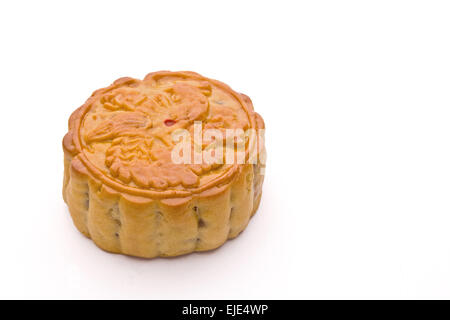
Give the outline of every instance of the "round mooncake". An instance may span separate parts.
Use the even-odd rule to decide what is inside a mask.
[[[75,225],[80,232],[94,241],[97,246],[107,251],[140,257],[175,256],[192,252],[215,249],[244,230],[259,206],[263,181],[265,148],[263,139],[264,121],[254,110],[250,98],[234,91],[226,85],[193,72],[176,72],[162,71],[148,74],[144,79],[120,78],[111,85],[95,91],[87,101],[72,114],[69,120],[69,129],[63,140],[64,160],[63,196]]]

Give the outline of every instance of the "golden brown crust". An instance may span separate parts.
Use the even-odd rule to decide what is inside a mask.
[[[170,138],[174,130],[181,128],[192,131],[194,121],[202,121],[204,127],[222,130],[229,128],[256,129],[265,128],[262,119],[254,110],[250,99],[246,96],[235,92],[223,83],[203,77],[193,72],[163,72],[149,73],[143,80],[120,78],[108,87],[95,91],[83,106],[74,111],[69,120],[69,130],[63,140],[65,170],[64,174],[63,195],[75,225],[81,233],[89,237],[101,248],[108,251],[142,257],[174,256],[195,251],[211,250],[221,245],[228,239],[237,236],[246,226],[259,204],[263,179],[261,162],[238,164],[173,164],[168,156],[173,148]],[[247,160],[252,147],[249,143],[245,147]],[[260,141],[257,153],[264,154],[264,147]]]

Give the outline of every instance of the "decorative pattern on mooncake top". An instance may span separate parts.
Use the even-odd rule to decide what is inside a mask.
[[[226,171],[232,170],[233,165],[221,163],[202,163],[178,164],[171,161],[171,153],[174,147],[173,133],[180,129],[188,130],[193,138],[194,123],[201,121],[202,128],[222,130],[240,128],[245,130],[251,127],[253,120],[242,96],[233,94],[227,86],[219,82],[206,81],[203,77],[193,73],[162,73],[148,74],[144,80],[125,78],[120,79],[112,86],[95,92],[87,103],[79,127],[79,139],[81,150],[87,160],[110,178],[124,185],[132,187],[160,190],[170,188],[181,190],[195,188],[222,176]],[[197,148],[203,149],[207,146],[206,142]],[[197,145],[192,141],[192,150]]]

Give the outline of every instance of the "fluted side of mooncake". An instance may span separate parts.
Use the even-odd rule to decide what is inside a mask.
[[[71,159],[66,154],[63,195],[75,225],[80,232],[93,240],[98,247],[110,252],[148,258],[160,256],[175,256],[192,252],[215,249],[244,230],[252,216],[258,208],[261,196],[262,178],[258,176],[261,165],[243,165],[233,181],[228,185],[211,190],[195,198],[153,200],[122,194],[106,187],[91,177],[78,159]]]

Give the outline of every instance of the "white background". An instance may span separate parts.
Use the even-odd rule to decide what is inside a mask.
[[[366,298],[450,298],[450,2],[441,1],[240,1],[75,1],[70,4],[63,1],[5,1],[0,4],[1,171],[0,298],[147,298],[151,299]],[[266,122],[268,160],[261,207],[243,234],[214,252],[169,259],[142,260],[103,252],[74,228],[61,195],[63,167],[62,137],[66,133],[68,116],[95,90],[122,76],[144,77],[146,73],[159,70],[191,70],[230,84],[237,91],[247,93]]]

